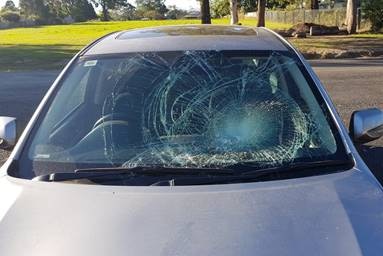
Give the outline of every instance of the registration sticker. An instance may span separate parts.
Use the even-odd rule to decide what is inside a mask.
[[[97,62],[97,60],[89,60],[91,61],[87,61],[84,63],[84,67],[87,67],[96,66]]]

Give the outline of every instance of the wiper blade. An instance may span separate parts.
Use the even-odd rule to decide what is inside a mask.
[[[325,170],[337,168],[341,171],[352,168],[355,165],[351,157],[349,160],[326,160],[311,162],[299,162],[277,167],[261,168],[257,167],[248,163],[240,163],[235,165],[231,165],[230,168],[235,167],[239,169],[247,169],[247,171],[243,171],[237,170],[236,175],[228,176],[195,177],[177,177],[167,180],[163,180],[155,182],[150,186],[176,186],[199,185],[224,184],[243,182],[253,182],[265,179],[274,175],[282,176],[284,174],[289,174],[293,175],[297,173],[297,171],[301,174],[309,174],[310,172],[319,168]]]
[[[208,176],[215,175],[231,175],[235,174],[235,171],[230,169],[202,168],[196,168],[174,167],[152,166],[137,166],[139,167],[126,168],[122,167],[110,168],[98,168],[78,169],[71,173],[54,173],[35,177],[33,180],[44,181],[65,181],[83,179],[88,179],[105,177],[116,176],[124,176],[128,175],[132,176],[145,175],[157,176],[180,175],[186,175],[190,176],[197,175],[204,175]]]
[[[276,173],[291,172],[295,171],[311,169],[311,170],[321,168],[327,169],[328,168],[344,167],[351,168],[354,164],[351,158],[344,160],[325,160],[309,162],[295,162],[285,165],[260,169],[256,169],[244,171],[241,172],[241,175],[248,175],[268,173]],[[230,168],[239,168],[242,166],[239,164],[235,166],[230,166]],[[242,167],[247,168],[251,165],[243,164]]]

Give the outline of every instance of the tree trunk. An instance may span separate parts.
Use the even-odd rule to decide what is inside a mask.
[[[238,4],[237,0],[230,0],[230,4],[231,20],[231,25],[239,24],[237,23],[239,22],[238,15]]]
[[[210,9],[209,0],[201,0],[201,23],[204,24],[211,24],[211,20]]]
[[[266,4],[266,0],[258,0],[258,9],[257,14],[258,18],[257,27],[264,27],[265,25],[265,12]]]
[[[110,20],[109,18],[109,14],[108,9],[106,5],[101,5],[102,9],[102,15],[101,19],[104,21],[108,21]]]
[[[319,9],[319,0],[311,0],[311,9],[315,10]]]
[[[347,5],[346,20],[347,30],[349,34],[354,34],[356,33],[357,21],[357,0],[348,0]]]

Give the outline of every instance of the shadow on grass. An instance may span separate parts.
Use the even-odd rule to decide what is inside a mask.
[[[63,67],[67,61],[71,59],[83,46],[59,44],[55,45],[21,45],[0,45],[0,70],[4,71],[11,70],[20,70],[53,69],[59,69]]]

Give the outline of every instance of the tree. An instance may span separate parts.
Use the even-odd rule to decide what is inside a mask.
[[[221,18],[230,14],[230,4],[228,0],[213,0],[211,3],[211,9],[210,7],[211,13],[211,15],[215,18]]]
[[[188,14],[187,13],[187,12],[183,10],[179,9],[174,5],[173,6],[169,6],[169,10],[166,14],[166,17],[169,19],[178,19]]]
[[[128,6],[114,10],[111,11],[111,16],[113,20],[133,20],[137,18],[136,8],[133,5],[129,4],[128,5]]]
[[[218,18],[226,16],[230,14],[231,14],[230,9],[231,9],[230,4],[233,0],[212,0],[211,3],[211,9],[212,15],[213,17]],[[245,13],[249,12],[253,12],[257,10],[257,0],[236,0],[237,6],[237,10],[241,9]],[[272,3],[282,1],[288,1],[286,0],[270,0],[266,3]]]
[[[364,13],[364,17],[368,19],[371,23],[371,30],[374,32],[379,32],[383,27],[383,1],[381,0],[365,0],[363,1],[362,2],[362,8]]]
[[[2,11],[9,11],[13,12],[17,11],[17,9],[13,1],[11,0],[7,0],[5,3],[4,8],[3,6]]]
[[[201,23],[204,24],[211,24],[210,4],[209,1],[210,0],[200,0],[201,10]]]
[[[257,0],[240,0],[239,2],[243,11],[246,12],[252,12],[256,11],[257,7]]]
[[[45,0],[20,0],[19,2],[20,12],[22,16],[27,17],[33,17],[37,24],[44,24],[49,23],[52,17],[52,15],[48,6],[44,1]]]
[[[146,18],[158,19],[162,19],[165,18],[165,14],[169,11],[166,6],[165,4],[165,0],[136,0],[137,8],[137,12],[139,13]]]
[[[315,10],[319,9],[319,0],[311,0],[311,9]]]
[[[66,8],[71,6],[71,4],[67,4],[62,0],[44,0],[44,4],[46,7],[50,15],[48,16],[54,17],[58,19],[67,16],[67,12]],[[36,12],[36,16],[41,16],[37,14]]]
[[[266,7],[269,9],[281,9],[285,10],[287,6],[291,5],[295,5],[294,2],[295,1],[287,0],[268,0],[266,4]],[[296,6],[295,8],[297,8]]]
[[[213,17],[216,18],[220,18],[231,14],[231,10],[230,3],[233,0],[212,0],[211,3],[211,12]],[[257,0],[236,0],[237,6],[237,10],[241,9],[244,12],[253,12],[257,10]],[[279,1],[286,1],[284,0],[270,0],[266,3],[279,3]]]
[[[266,4],[266,0],[258,0],[258,7],[257,14],[258,18],[257,27],[264,27],[265,25],[265,14]]]
[[[86,0],[64,0],[73,4],[70,4],[67,8],[67,16],[71,16],[76,22],[81,22],[97,18],[97,15],[91,3],[90,3]]]
[[[87,1],[89,0],[44,0],[48,6],[53,21],[60,22],[66,19],[64,18],[71,17],[75,21],[80,22],[88,20],[97,18],[95,11],[92,4]]]
[[[118,7],[122,7],[127,6],[128,3],[127,0],[91,0],[95,5],[96,7],[101,6],[102,11],[101,16],[101,20],[105,21],[109,21],[110,19],[109,9],[114,9]]]
[[[230,0],[230,7],[231,21],[231,25],[238,24],[239,21],[238,16],[238,4],[237,0]]]
[[[353,34],[356,33],[357,19],[357,0],[349,0],[347,1],[346,20],[347,30],[349,34]]]
[[[265,3],[265,7],[269,9],[284,9],[289,5],[294,5],[294,8],[298,8],[297,3],[299,1],[299,4],[302,4],[302,0],[267,0]],[[245,13],[250,12],[254,12],[258,10],[258,1],[256,0],[238,0],[238,3],[241,8]],[[315,1],[320,1],[318,0],[312,0]],[[305,0],[303,1],[307,1],[309,0]]]
[[[4,20],[12,23],[15,23],[19,22],[20,18],[20,14],[16,12],[10,11],[5,11],[0,14],[0,18]]]
[[[55,24],[62,23],[66,17],[71,17],[75,21],[79,22],[97,18],[93,5],[87,0],[20,0],[20,11],[21,15],[29,20],[33,21],[37,24]]]

